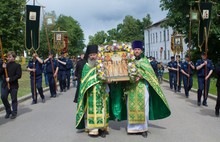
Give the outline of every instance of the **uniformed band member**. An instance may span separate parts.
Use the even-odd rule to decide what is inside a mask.
[[[180,92],[181,92],[181,86],[182,78],[181,67],[182,61],[180,59],[180,55],[176,55],[176,63],[177,61],[176,71],[177,85],[177,91]]]
[[[60,92],[64,92],[62,91],[66,92],[66,58],[64,56],[64,52],[61,52],[61,57],[57,60],[58,62],[58,69],[59,67],[58,73],[58,77],[60,89]]]
[[[181,65],[181,69],[183,80],[184,87],[185,93],[185,95],[188,99],[189,95],[189,92],[191,89],[193,85],[193,79],[192,74],[193,76],[193,71],[195,68],[193,62],[190,61],[190,59],[189,55],[185,55],[185,60]]]
[[[202,59],[197,60],[196,65],[198,80],[198,101],[197,99],[198,103],[198,106],[202,105],[201,104],[201,97],[203,92],[203,100],[202,104],[205,106],[209,106],[207,104],[207,100],[210,84],[210,78],[214,68],[213,64],[211,60],[207,59],[207,54],[206,56],[205,52],[202,52],[201,57]]]
[[[19,86],[18,83],[18,79],[20,79],[22,75],[21,65],[15,62],[16,55],[14,51],[9,51],[7,54],[7,64],[5,63],[3,63],[1,68],[0,69],[0,75],[2,75],[4,74],[3,82],[2,83],[1,98],[5,108],[6,113],[5,117],[6,119],[10,117],[11,114],[11,119],[12,119],[16,118],[17,114],[17,105],[18,107],[17,95]],[[12,111],[8,100],[8,96],[10,92],[12,103]],[[6,68],[8,75],[7,79],[4,71],[5,67]],[[8,85],[9,83],[9,87]]]
[[[156,57],[152,57],[152,59],[153,59],[150,63],[154,71],[157,78],[158,78],[158,66],[157,68],[158,63],[155,58]]]
[[[215,111],[216,116],[219,116],[220,104],[220,59],[219,57],[218,62],[215,67],[215,69],[217,76],[217,80],[216,84],[217,90],[217,98],[216,102]]]
[[[66,74],[67,84],[66,84],[67,86],[67,90],[71,89],[70,88],[70,80],[71,74],[71,70],[73,67],[73,63],[71,59],[67,57],[66,60]]]
[[[50,91],[51,96],[49,97],[53,97],[55,98],[57,94],[56,91],[56,85],[55,87],[56,83],[55,85],[56,80],[55,80],[57,76],[58,70],[58,64],[56,60],[55,60],[53,56],[53,52],[51,52],[50,51],[49,56],[46,60],[44,60],[45,65],[46,63],[46,72],[48,76],[49,85]]]
[[[177,85],[176,70],[175,68],[177,67],[177,62],[175,61],[175,57],[173,56],[171,56],[171,61],[169,62],[168,63],[169,77],[170,89],[173,89],[173,86],[176,93]]]
[[[45,97],[43,93],[42,82],[42,76],[43,66],[42,68],[43,63],[42,58],[41,60],[35,52],[33,55],[33,59],[29,61],[27,68],[29,72],[30,70],[30,81],[32,96],[32,100],[33,98],[32,104],[36,104],[37,102],[37,89],[39,93],[43,103],[45,102]]]

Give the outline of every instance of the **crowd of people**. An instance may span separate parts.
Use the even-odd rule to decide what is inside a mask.
[[[207,101],[208,96],[210,87],[210,78],[214,71],[216,71],[217,79],[216,88],[217,86],[217,98],[215,110],[215,115],[219,117],[220,99],[220,87],[219,89],[220,83],[220,69],[219,64],[220,66],[220,61],[219,59],[218,63],[214,66],[211,60],[207,58],[207,54],[203,51],[201,54],[201,59],[197,60],[195,64],[190,60],[190,56],[189,55],[185,55],[185,61],[181,61],[179,55],[176,55],[176,59],[175,61],[175,56],[172,56],[170,61],[167,66],[169,73],[169,79],[170,89],[174,90],[175,94],[177,92],[181,92],[182,83],[183,81],[183,85],[186,98],[190,97],[189,96],[189,93],[193,85],[193,75],[195,71],[197,75],[198,84],[197,97],[197,105],[200,106],[202,105],[207,107],[208,106]],[[203,95],[203,100],[202,98]]]
[[[45,82],[45,86],[49,86],[50,94],[51,99],[57,97],[57,78],[59,82],[59,92],[65,92],[70,89],[71,78],[73,79],[72,81],[75,85],[76,76],[74,75],[75,65],[78,59],[74,58],[72,59],[64,56],[65,52],[61,52],[60,58],[54,59],[54,53],[51,51],[49,54],[48,58],[44,60],[39,57],[37,53],[33,53],[32,58],[28,61],[27,69],[30,73],[30,84],[32,99],[32,104],[37,104],[38,100],[38,94],[39,94],[42,102],[45,103],[45,97],[42,85],[42,79],[43,79],[42,75],[44,74]],[[6,112],[5,119],[9,118],[14,119],[17,115],[17,105],[18,107],[17,95],[19,86],[18,79],[20,79],[22,75],[22,70],[20,64],[15,62],[16,56],[15,51],[11,51],[7,53],[7,62],[1,61],[0,66],[0,76],[2,77],[1,86],[1,98]],[[11,96],[12,104],[10,105],[8,98],[9,93]]]
[[[164,70],[163,62],[157,62],[154,57],[147,58],[140,55],[143,53],[143,43],[140,41],[135,41],[131,44],[134,51],[135,63],[137,69],[137,73],[135,84],[129,81],[125,82],[113,82],[110,80],[102,81],[97,78],[96,64],[98,57],[98,45],[88,45],[85,55],[83,54],[78,58],[69,59],[62,51],[59,58],[54,58],[54,54],[51,50],[48,57],[44,60],[39,57],[37,53],[33,53],[32,58],[28,63],[27,69],[30,73],[30,82],[32,98],[32,104],[37,104],[38,92],[43,103],[45,103],[45,98],[42,85],[42,75],[44,72],[45,78],[45,84],[49,86],[50,94],[51,99],[57,97],[57,78],[59,82],[59,92],[65,92],[70,89],[71,75],[73,84],[76,88],[75,98],[74,98],[73,102],[77,103],[76,122],[76,129],[83,130],[91,136],[98,136],[105,137],[109,129],[109,120],[115,120],[119,121],[123,120],[127,120],[127,134],[140,134],[146,138],[148,134],[148,121],[166,118],[171,114],[168,104],[159,83],[162,78]],[[176,55],[176,61],[173,55],[167,66],[169,73],[169,81],[170,89],[174,89],[174,92],[181,92],[181,84],[183,83],[186,99],[189,97],[189,92],[193,85],[193,74],[194,70],[197,70],[198,83],[197,100],[198,105],[208,106],[207,100],[210,84],[210,78],[215,68],[216,71],[217,77],[217,90],[218,96],[215,111],[216,116],[219,116],[220,102],[220,59],[214,69],[214,66],[211,60],[207,59],[207,55],[203,52],[200,59],[194,65],[189,56],[185,55],[185,61],[181,61],[179,55]],[[15,119],[17,115],[17,94],[19,86],[18,81],[22,75],[21,65],[15,62],[16,55],[14,51],[7,52],[7,63],[1,63],[0,74],[3,78],[1,89],[1,98],[4,105],[6,113],[5,118]],[[10,105],[8,99],[9,94],[11,95],[12,103],[12,108]],[[201,99],[203,95],[203,100]]]

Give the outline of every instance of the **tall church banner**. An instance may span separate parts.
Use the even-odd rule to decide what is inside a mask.
[[[200,49],[202,48],[206,40],[208,40],[210,27],[211,23],[211,17],[212,3],[208,3],[202,2],[200,4],[199,2],[199,7],[200,19],[198,39],[199,39],[198,41],[198,45]]]
[[[25,44],[27,49],[30,50],[32,49],[36,51],[36,49],[37,51],[40,45],[39,34],[40,28],[39,30],[40,20],[40,6],[26,5],[26,29],[25,40]]]

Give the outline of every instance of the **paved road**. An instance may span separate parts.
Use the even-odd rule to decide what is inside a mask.
[[[36,105],[30,105],[32,100],[29,100],[19,104],[19,110],[18,117],[14,120],[4,119],[4,112],[0,112],[0,141],[3,142],[73,142],[81,141],[86,142],[103,142],[104,139],[106,142],[124,142],[128,141],[141,142],[146,142],[146,139],[139,135],[127,135],[125,130],[126,122],[110,122],[110,134],[105,139],[98,137],[94,138],[90,137],[85,133],[78,133],[74,127],[75,121],[76,104],[72,102],[75,91],[75,88],[70,88],[72,89],[60,95],[56,98],[49,99],[49,92],[45,92],[46,96],[46,103],[44,104],[40,102]],[[192,92],[187,100],[182,93],[177,94],[173,93],[168,87],[167,83],[162,84],[162,88],[166,96],[170,106],[172,114],[169,118],[157,121],[150,121],[150,125],[149,129],[150,133],[148,136],[147,141],[156,142],[219,142],[218,138],[220,133],[220,118],[215,117],[214,110],[215,100],[208,99],[209,107],[198,107],[196,104],[196,94]]]

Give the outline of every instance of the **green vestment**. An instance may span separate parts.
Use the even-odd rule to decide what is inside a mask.
[[[106,91],[106,86],[98,80],[96,71],[96,67],[92,68],[87,64],[85,64],[83,68],[81,81],[78,99],[77,109],[76,120],[76,127],[77,129],[81,129],[85,128],[84,116],[85,117],[86,115],[87,127],[88,129],[99,128],[105,128],[108,126],[109,112],[109,96],[107,92]]]
[[[128,112],[129,116],[128,117],[128,123],[131,124],[142,124],[146,122],[145,107],[145,92],[146,86],[148,83],[149,101],[149,119],[151,120],[155,120],[164,118],[168,117],[171,113],[167,102],[158,82],[158,80],[149,62],[146,58],[142,58],[142,59],[136,61],[136,66],[138,70],[138,73],[144,78],[142,79],[136,83],[131,83],[127,89],[128,101],[129,105]]]

